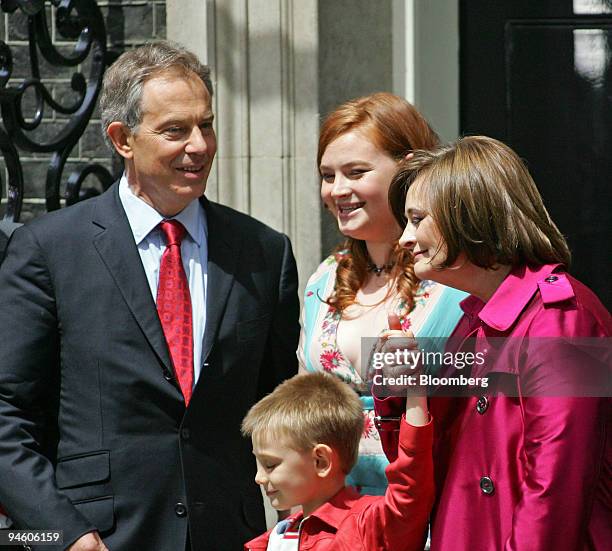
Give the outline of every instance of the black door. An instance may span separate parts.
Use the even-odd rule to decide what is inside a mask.
[[[504,141],[526,160],[551,216],[568,240],[573,254],[571,273],[594,290],[610,310],[612,301],[612,0],[461,0],[460,5],[460,83],[461,128],[462,134],[485,134]]]

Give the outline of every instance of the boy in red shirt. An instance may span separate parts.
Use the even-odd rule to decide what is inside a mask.
[[[245,550],[280,551],[317,550],[410,551],[423,549],[428,518],[433,501],[432,444],[433,431],[425,397],[408,395],[405,415],[401,420],[398,457],[386,470],[389,486],[385,496],[360,496],[352,487],[345,487],[345,477],[357,459],[358,445],[364,426],[361,402],[353,390],[335,377],[322,373],[310,373],[295,376],[277,387],[274,391],[252,407],[242,423],[243,435],[251,437],[258,468],[255,481],[262,486],[273,507],[278,510],[286,510],[299,505],[302,509],[267,532],[245,544]]]

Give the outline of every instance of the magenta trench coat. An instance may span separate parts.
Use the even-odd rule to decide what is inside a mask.
[[[563,551],[610,550],[612,543],[612,432],[610,398],[572,397],[567,389],[575,388],[578,395],[593,372],[591,366],[597,364],[610,381],[609,357],[582,361],[582,372],[567,366],[573,351],[562,339],[538,339],[542,337],[602,337],[589,340],[609,347],[612,325],[611,315],[589,289],[553,264],[532,269],[524,266],[513,270],[486,304],[472,296],[462,302],[464,314],[453,334],[453,348],[468,336],[475,337],[474,351],[506,355],[498,374],[488,372],[492,379],[505,381],[501,395],[493,396],[494,389],[481,389],[478,397],[431,397],[429,406],[435,422],[434,463],[437,495],[432,516],[432,551]],[[400,415],[404,401],[398,398],[375,400],[378,415],[385,417]],[[381,424],[381,439],[386,453],[392,461],[397,437],[390,422]],[[543,357],[529,354],[530,343],[543,341],[555,344]],[[554,392],[539,391],[539,386]],[[497,340],[490,337],[511,337]]]

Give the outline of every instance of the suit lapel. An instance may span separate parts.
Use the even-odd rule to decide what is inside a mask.
[[[221,207],[202,197],[201,201],[206,212],[208,231],[208,260],[207,267],[208,273],[206,299],[206,323],[202,354],[202,360],[206,361],[215,341],[233,282],[239,249],[237,237],[230,217],[226,216]]]
[[[116,283],[119,290],[138,324],[157,355],[167,368],[172,372],[172,365],[154,301],[151,295],[143,266],[129,224],[118,195],[118,183],[101,196],[94,212],[93,223],[102,229],[94,238],[93,243]]]

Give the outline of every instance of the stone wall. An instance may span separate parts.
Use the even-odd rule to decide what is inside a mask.
[[[392,50],[392,0],[380,0],[376,2],[369,0],[319,0],[318,5],[319,24],[318,29],[318,66],[319,112],[321,120],[339,105],[351,99],[379,91],[393,91]],[[321,247],[325,257],[345,238],[338,232],[336,219],[325,212],[321,218]]]
[[[116,56],[126,49],[134,47],[153,39],[166,38],[166,0],[143,1],[109,0],[98,2],[105,22],[107,33],[107,46]],[[27,17],[18,10],[11,14],[0,13],[0,39],[8,43],[13,55],[13,72],[9,85],[17,84],[31,76],[28,46],[28,28]],[[45,180],[50,154],[35,154],[19,151],[24,173],[24,202],[20,221],[25,221],[45,212]],[[100,129],[99,115],[97,108],[85,132],[71,153],[64,169],[62,180],[64,184],[74,167],[81,163],[98,162],[115,174],[122,169],[113,165],[110,153],[103,142]],[[41,77],[57,102],[68,104],[74,95],[70,87],[70,80],[74,68],[60,68],[43,63],[41,58]],[[38,141],[55,136],[65,123],[67,116],[53,111],[46,107],[42,123],[34,135]],[[55,8],[47,1],[47,18],[52,35],[53,42],[61,52],[71,52],[75,43],[64,39],[55,29]],[[6,183],[8,179],[4,161],[0,159],[1,194],[0,217],[4,214],[4,206],[6,199]],[[23,106],[26,119],[32,116],[34,111],[34,94],[27,94]],[[86,180],[85,185],[90,185],[96,182],[94,177],[90,182]],[[85,77],[89,73],[85,66]]]

